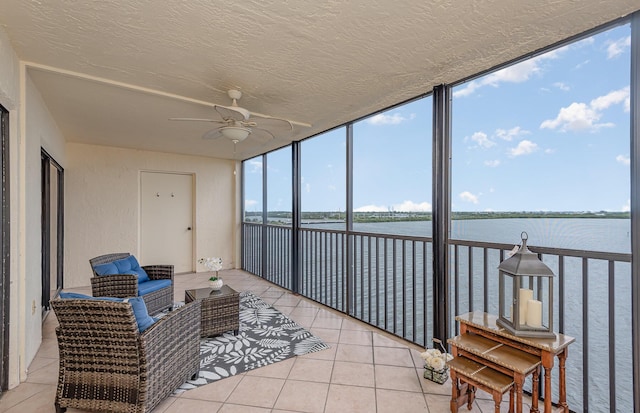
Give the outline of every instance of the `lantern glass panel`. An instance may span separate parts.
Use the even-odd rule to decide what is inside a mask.
[[[500,276],[502,277],[503,287],[503,293],[501,298],[502,302],[501,309],[502,307],[502,312],[501,317],[513,323],[513,316],[514,312],[513,303],[514,302],[513,298],[514,282],[513,278],[505,273],[501,272]]]
[[[550,326],[549,319],[549,302],[550,296],[549,285],[553,278],[547,277],[539,277],[538,282],[536,294],[536,299],[542,302],[542,315],[541,319],[542,323],[542,327],[547,328]]]

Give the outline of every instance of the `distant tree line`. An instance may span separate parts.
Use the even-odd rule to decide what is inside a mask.
[[[454,212],[450,215],[452,220],[516,218],[583,218],[614,219],[630,219],[630,212],[594,211],[557,211],[553,212],[537,211],[480,212]],[[383,212],[353,212],[353,222],[380,222],[403,221],[432,221],[432,212],[410,212],[387,211]],[[301,221],[346,221],[346,212],[324,211],[302,211],[301,216]],[[269,221],[291,222],[292,217],[291,212],[285,211],[268,211]],[[262,212],[245,212],[245,222],[261,222]]]

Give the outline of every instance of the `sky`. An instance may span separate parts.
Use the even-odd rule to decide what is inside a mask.
[[[452,102],[452,197],[452,211],[630,211],[630,26],[625,24],[454,87]],[[432,203],[431,188],[431,162],[432,104],[430,96],[354,123],[354,211],[430,211]],[[337,129],[302,142],[302,211],[344,211],[346,207],[345,128]],[[268,211],[291,211],[291,155],[288,147],[269,154],[267,158]],[[245,162],[245,211],[261,211],[262,163],[260,157]]]

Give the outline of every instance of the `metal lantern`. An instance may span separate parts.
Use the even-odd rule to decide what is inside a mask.
[[[498,267],[499,273],[499,315],[497,324],[517,336],[539,338],[552,338],[556,336],[553,330],[553,271],[539,259],[537,255],[529,250],[526,244],[528,237],[527,232],[521,232],[522,243],[519,249],[512,256],[500,263]]]

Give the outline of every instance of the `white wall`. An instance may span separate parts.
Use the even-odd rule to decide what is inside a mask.
[[[39,348],[42,336],[40,247],[41,243],[40,204],[41,195],[40,150],[43,146],[64,168],[65,154],[64,140],[39,93],[27,75],[23,65],[19,61],[5,32],[0,27],[0,104],[10,111],[9,124],[10,242],[10,287],[9,366],[9,388],[14,387],[26,378],[27,368]]]
[[[44,148],[64,169],[66,160],[65,151],[65,142],[39,92],[27,74],[25,78],[24,106],[26,117],[24,147],[25,151],[24,190],[24,208],[22,209],[25,219],[23,236],[25,240],[25,244],[23,254],[25,259],[24,264],[25,294],[22,304],[25,315],[25,364],[28,366],[38,350],[42,339],[42,310],[41,301],[42,297],[41,266],[41,209],[42,189],[41,166],[41,148]]]
[[[140,171],[150,171],[192,173],[195,177],[195,243],[194,247],[195,257],[212,256],[222,256],[225,268],[236,267],[236,189],[235,162],[209,158],[72,143],[67,143],[67,166],[65,170],[65,287],[90,286],[91,271],[88,259],[99,255],[114,252],[129,252],[140,257]],[[204,267],[198,266],[196,270],[205,271]]]

